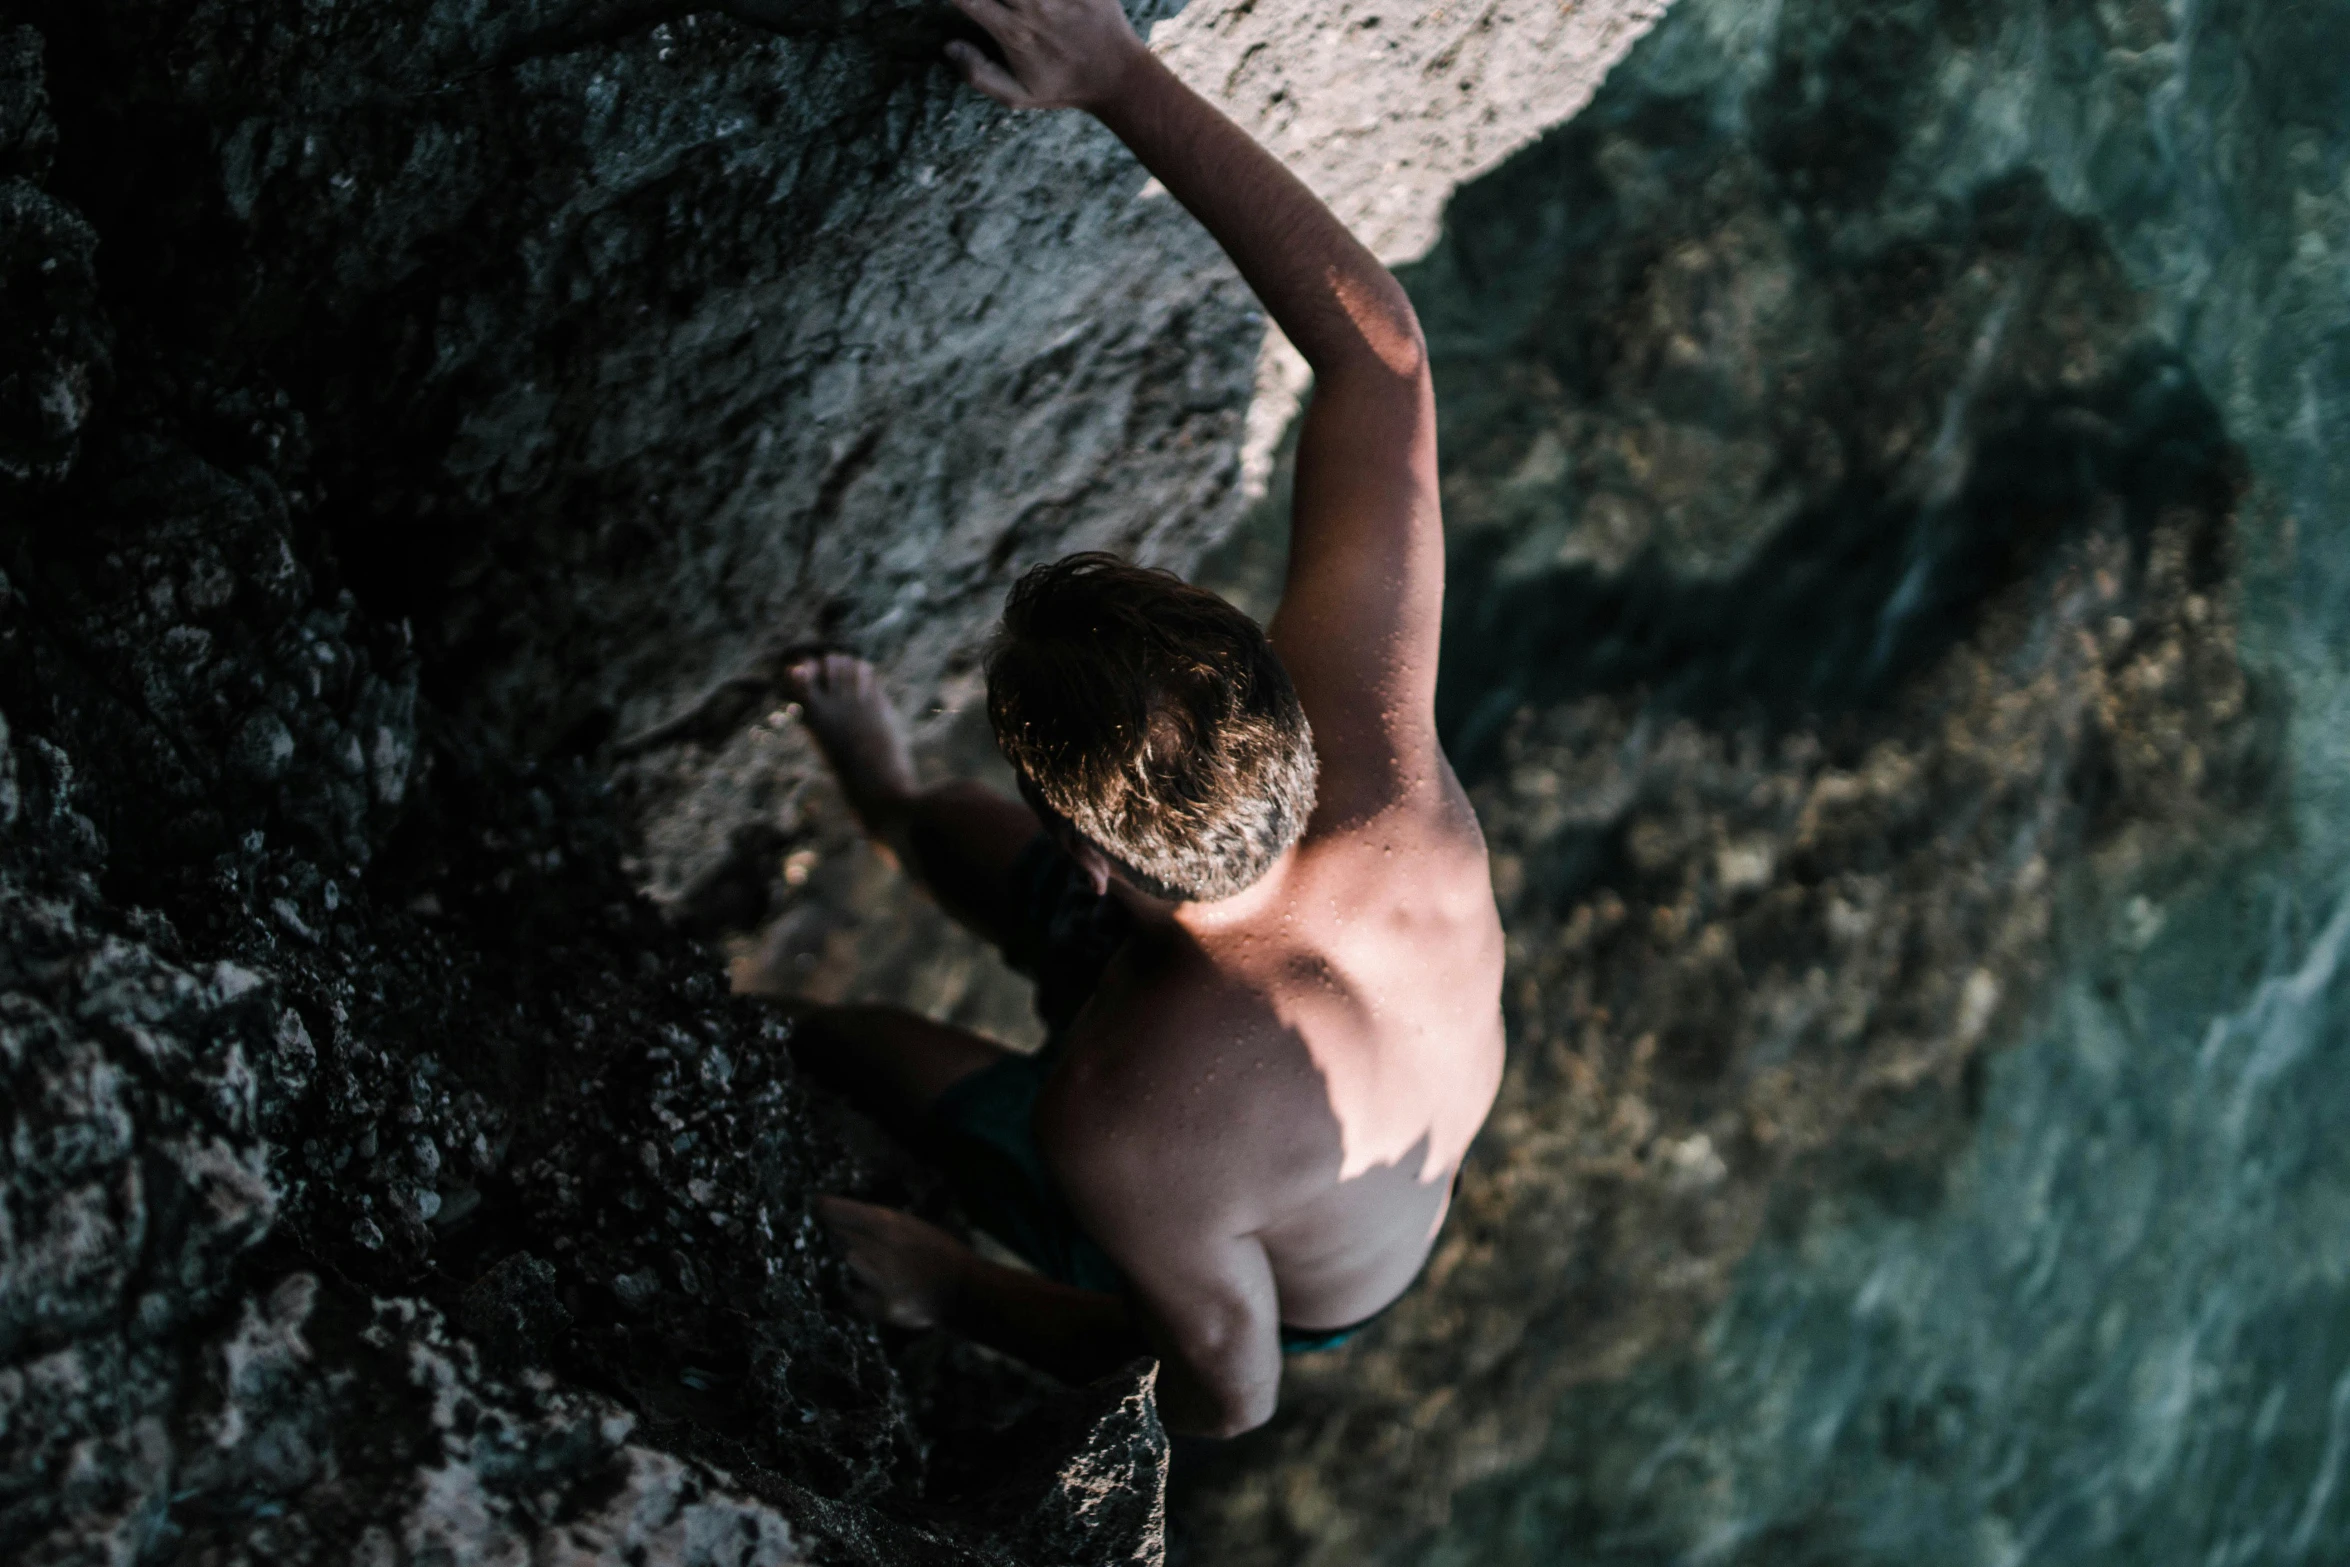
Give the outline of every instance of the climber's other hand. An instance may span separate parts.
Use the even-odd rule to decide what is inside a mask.
[[[947,57],[971,86],[1011,108],[1098,107],[1113,98],[1128,68],[1147,51],[1116,0],[952,0],[956,7],[988,33],[1003,54],[1000,62],[973,43],[959,40],[946,45]]]
[[[888,1208],[837,1197],[817,1197],[816,1210],[846,1254],[851,1295],[859,1307],[878,1321],[900,1328],[919,1329],[939,1326],[951,1313],[974,1253],[954,1236],[913,1216]]]

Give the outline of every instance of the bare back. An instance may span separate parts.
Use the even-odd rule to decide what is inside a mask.
[[[1289,578],[1270,633],[1313,728],[1321,776],[1306,836],[1264,880],[1232,900],[1153,911],[1077,1026],[1069,1061],[1038,1117],[1045,1147],[1098,1239],[1174,1317],[1213,1314],[1195,1298],[1204,1281],[1233,1295],[1232,1313],[1261,1315],[1268,1290],[1284,1324],[1308,1329],[1350,1324],[1388,1304],[1418,1271],[1446,1209],[1452,1177],[1497,1091],[1504,1054],[1499,1009],[1503,946],[1480,830],[1435,737],[1434,690],[1444,581],[1433,400],[1416,321],[1394,282],[1334,224],[1321,232],[1337,255],[1319,274],[1340,279],[1278,314],[1316,365],[1317,386],[1300,435]],[[1224,192],[1252,212],[1279,208],[1284,192]],[[1261,293],[1279,299],[1290,279],[1261,273],[1232,247]]]
[[[1358,1321],[1390,1303],[1419,1271],[1447,1208],[1453,1177],[1496,1093],[1504,1055],[1498,1005],[1503,956],[1481,839],[1459,787],[1441,761],[1422,797],[1302,842],[1258,907],[1207,929],[1149,927],[1113,970],[1076,1028],[1066,1066],[1039,1120],[1051,1157],[1063,1142],[1120,1144],[1147,1160],[1160,1197],[1263,1247],[1284,1325],[1324,1329]],[[1158,1247],[1166,1232],[1158,1225],[1100,1237],[1115,1256]]]

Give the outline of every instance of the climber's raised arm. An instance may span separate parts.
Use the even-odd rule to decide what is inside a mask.
[[[1237,126],[1178,80],[1138,39],[1114,0],[954,0],[1001,47],[1001,63],[971,44],[950,45],[950,55],[973,86],[1014,107],[1079,107],[1099,117],[1217,239],[1315,374],[1315,393],[1300,434],[1290,570],[1272,637],[1314,727],[1322,769],[1319,814],[1328,826],[1365,817],[1431,776],[1435,749],[1433,699],[1444,565],[1437,495],[1433,401],[1419,325],[1401,286],[1307,188]]]

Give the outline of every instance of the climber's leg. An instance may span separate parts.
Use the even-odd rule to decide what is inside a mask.
[[[1078,1224],[1036,1141],[1032,1123],[1036,1103],[1053,1069],[1052,1050],[1028,1056],[895,1009],[876,1007],[822,1007],[796,1004],[791,1048],[804,1069],[840,1092],[943,1174],[969,1220],[1049,1277],[1082,1289],[1121,1292],[1127,1284],[1120,1270]]]
[[[818,1082],[839,1093],[894,1136],[918,1152],[935,1156],[937,1135],[932,1112],[941,1094],[956,1084],[1002,1062],[1022,1060],[1018,1054],[977,1035],[900,1009],[875,1005],[823,1005],[779,997],[774,1003],[791,1017],[790,1049],[797,1064]]]
[[[830,762],[851,805],[871,835],[887,847],[953,916],[1001,948],[1013,932],[1022,905],[1013,885],[1013,868],[1021,853],[1042,829],[1028,807],[973,782],[955,781],[925,790],[918,785],[905,730],[870,663],[848,654],[826,654],[793,665],[786,675],[809,729]]]

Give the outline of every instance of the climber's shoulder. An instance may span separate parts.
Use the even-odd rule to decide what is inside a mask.
[[[1078,1183],[1159,1184],[1193,1205],[1262,1199],[1281,1186],[1284,1149],[1294,1151],[1301,1180],[1312,1162],[1297,1144],[1296,1128],[1321,1100],[1321,1085],[1289,1000],[1312,979],[1297,953],[1243,931],[1198,933],[1177,929],[1145,933],[1126,944],[1072,1028],[1067,1051],[1037,1107],[1035,1129],[1055,1167]]]

